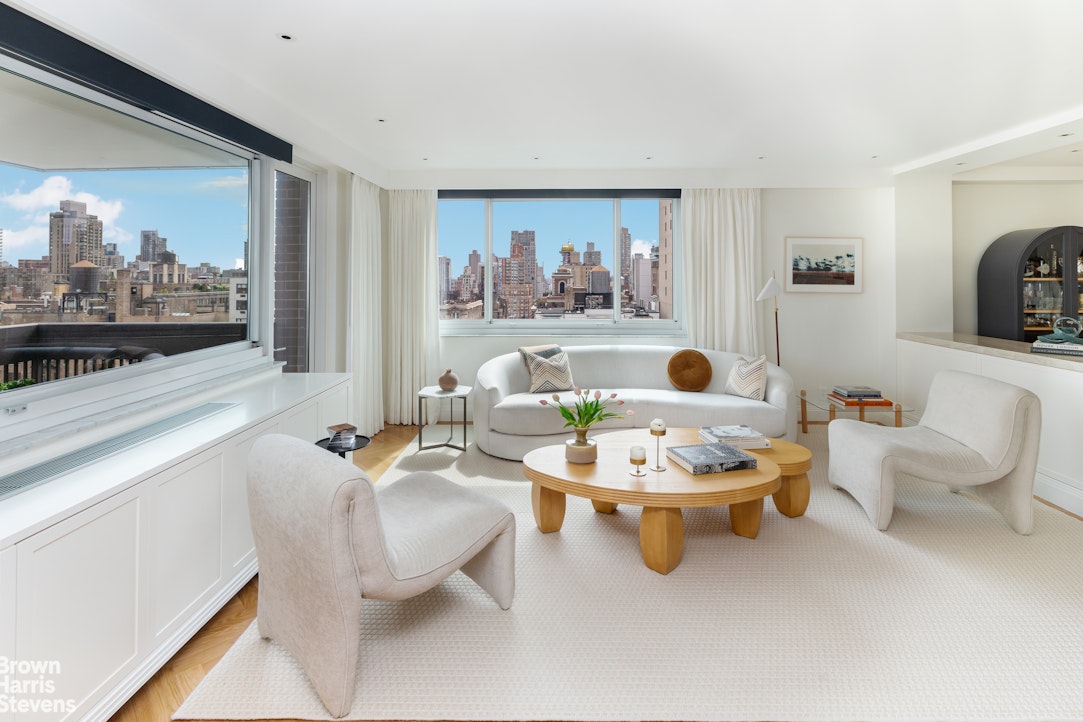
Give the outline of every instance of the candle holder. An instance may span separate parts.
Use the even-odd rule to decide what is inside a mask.
[[[632,476],[639,477],[646,476],[641,467],[646,464],[646,451],[644,447],[639,445],[635,445],[630,448],[629,452],[630,462],[633,466]]]
[[[662,436],[666,435],[666,431],[664,428],[660,430],[651,428],[650,433],[656,437],[656,462],[654,466],[650,467],[650,471],[660,472],[666,470],[666,467],[661,464],[660,445],[660,440]]]

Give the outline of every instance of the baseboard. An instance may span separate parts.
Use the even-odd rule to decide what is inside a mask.
[[[1068,480],[1062,479],[1053,474],[1039,469],[1035,479],[1034,495],[1041,499],[1076,515],[1083,517],[1083,491]]]
[[[104,722],[109,719],[219,611],[255,576],[258,566],[255,558],[246,565],[165,641],[157,647],[90,709],[80,719],[84,722]]]

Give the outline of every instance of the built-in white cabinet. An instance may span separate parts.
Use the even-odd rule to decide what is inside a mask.
[[[249,521],[245,481],[248,454],[257,437],[279,430],[313,442],[326,435],[326,426],[349,420],[350,378],[339,374],[277,375],[222,391],[218,400],[236,402],[228,412],[143,443],[138,447],[71,473],[86,478],[61,480],[55,489],[36,488],[0,502],[0,521],[26,517],[26,535],[4,533],[0,550],[0,660],[19,660],[28,671],[6,674],[0,667],[0,722],[106,720],[256,573],[256,560]],[[80,497],[78,488],[97,488],[94,498]],[[123,454],[147,460],[144,472],[131,471],[141,466]],[[113,473],[112,490],[101,491],[101,481]],[[71,513],[64,513],[57,499],[67,496]]]

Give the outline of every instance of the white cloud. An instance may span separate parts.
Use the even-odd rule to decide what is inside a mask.
[[[5,246],[37,249],[43,255],[48,253],[48,231],[49,213],[58,210],[61,200],[72,200],[86,204],[88,212],[98,217],[103,222],[103,238],[108,241],[122,243],[130,241],[133,235],[115,224],[125,209],[122,200],[106,200],[94,194],[75,190],[70,178],[60,175],[48,176],[39,186],[25,192],[18,190],[5,194],[0,194],[0,202],[21,213],[26,226],[22,229],[5,230]]]
[[[651,249],[655,244],[650,241],[636,239],[631,242],[631,252],[633,259],[636,253],[642,254],[645,258],[650,258]]]
[[[43,248],[42,255],[47,254],[48,238],[48,229],[47,225],[33,225],[21,230],[5,229],[3,235],[4,248],[8,251],[13,248],[38,247]],[[10,252],[5,254],[10,256]]]

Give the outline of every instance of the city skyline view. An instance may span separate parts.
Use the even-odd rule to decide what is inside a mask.
[[[140,231],[156,230],[182,262],[192,267],[206,261],[224,270],[240,267],[248,234],[248,177],[247,168],[173,169],[40,172],[0,163],[0,227],[3,231],[3,260],[15,267],[20,259],[38,260],[49,254],[49,214],[57,210],[61,201],[70,200],[87,203],[87,212],[102,220],[104,243],[117,243],[117,252],[129,263],[140,253]]]
[[[549,275],[560,263],[559,248],[570,241],[578,252],[585,251],[590,241],[601,254],[602,265],[614,272],[612,201],[569,200],[531,201],[495,201],[493,215],[493,253],[498,256],[508,256],[512,231],[535,230],[538,247],[537,260]],[[438,221],[439,231],[438,254],[450,258],[452,274],[461,273],[471,251],[478,251],[485,262],[484,211],[485,200],[444,200],[439,202]],[[658,203],[656,199],[634,200],[621,200],[621,226],[628,229],[632,239],[631,253],[648,256],[652,247],[658,243]]]

